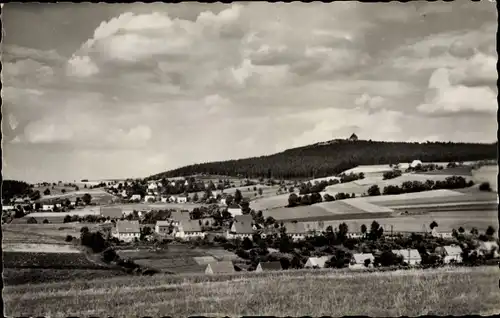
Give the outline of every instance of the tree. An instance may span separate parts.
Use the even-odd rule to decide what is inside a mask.
[[[485,234],[490,237],[494,235],[495,231],[494,227],[490,225],[490,227],[489,225],[485,233]]]
[[[195,193],[193,197],[193,202],[197,202],[199,199],[198,193]]]
[[[294,187],[292,186],[293,187],[289,187],[288,191],[290,192],[288,193],[293,193],[294,191]]]
[[[50,222],[46,219],[44,219],[42,223],[44,224],[48,224]]]
[[[369,259],[365,259],[364,261],[364,265],[365,267],[369,267],[369,266],[371,263],[371,259],[367,258]]]
[[[70,215],[66,215],[64,218],[63,223],[67,223],[71,222],[72,219]]]
[[[91,202],[92,198],[90,194],[86,193],[85,193],[82,198],[83,202],[87,205],[89,205]]]
[[[436,227],[438,227],[438,225],[436,221],[434,221],[430,224],[430,228],[431,230],[435,228]]]
[[[28,224],[37,224],[37,220],[33,217],[30,217],[27,221]]]
[[[50,193],[51,193],[49,188],[45,188],[47,189],[42,193],[45,195],[50,195]]]
[[[35,191],[30,195],[30,199],[33,201],[39,200],[41,198],[40,191],[37,190]]]
[[[330,202],[335,200],[335,198],[331,195],[327,193],[326,193],[323,198],[325,202]]]
[[[473,227],[470,232],[472,235],[478,235],[479,233],[477,228]]]
[[[289,207],[293,207],[298,205],[300,201],[298,200],[300,200],[299,196],[296,195],[298,194],[292,193],[289,196],[288,201],[288,205]]]
[[[62,188],[61,193],[65,194],[63,193],[66,193],[66,189],[63,189]]]
[[[367,230],[367,228],[365,224],[362,224],[361,227],[361,232],[362,234],[366,234]]]
[[[491,187],[489,182],[484,182],[482,183],[481,183],[479,187],[480,191],[491,191]]]
[[[252,248],[253,246],[253,244],[251,240],[247,237],[245,237],[242,243],[242,245],[243,249],[248,250]]]
[[[462,227],[459,227],[458,231],[461,235],[462,234],[465,232],[465,229]]]
[[[240,204],[241,200],[243,200],[243,196],[241,195],[241,191],[238,189],[237,188],[235,193],[234,191],[234,201],[236,204]]]
[[[337,236],[339,240],[343,241],[347,238],[348,228],[347,224],[346,223],[342,223],[339,225],[338,232]]]
[[[376,196],[380,195],[380,190],[378,186],[378,185],[374,184],[376,185],[372,185],[367,191],[368,195],[371,196]]]
[[[263,191],[262,188],[260,188],[258,189],[258,193],[261,197],[263,195]]]

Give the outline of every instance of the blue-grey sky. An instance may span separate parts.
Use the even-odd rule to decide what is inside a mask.
[[[192,163],[270,154],[292,147],[348,136],[354,131],[361,139],[397,141],[448,141],[495,142],[497,129],[496,46],[497,15],[495,4],[485,1],[360,3],[354,2],[277,4],[265,3],[202,4],[198,3],[166,4],[6,4],[3,9],[3,119],[3,177],[27,180],[70,180],[88,178],[141,177]]]

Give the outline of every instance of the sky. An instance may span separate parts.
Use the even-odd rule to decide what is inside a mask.
[[[2,120],[3,178],[35,182],[42,181],[142,177],[190,164],[271,154],[290,148],[357,134],[360,139],[392,141],[438,141],[493,142],[497,140],[497,98],[496,46],[497,16],[495,3],[484,1],[360,3],[350,2],[269,4],[265,2],[152,4],[70,4],[6,4],[2,11],[3,34],[2,55]]]

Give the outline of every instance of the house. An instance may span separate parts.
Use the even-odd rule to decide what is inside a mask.
[[[224,198],[223,196],[220,200],[220,204],[223,205],[227,205],[226,200],[225,196]]]
[[[326,262],[330,260],[331,256],[323,256],[321,257],[309,257],[304,267],[307,268],[325,268],[325,266]]]
[[[354,132],[349,138],[348,140],[351,141],[357,141],[358,139],[358,137]]]
[[[369,267],[373,267],[374,262],[374,258],[373,254],[369,253],[354,253],[352,257],[349,266],[350,269],[359,269],[366,268],[365,263],[366,260],[369,260],[370,264]]]
[[[185,180],[184,185],[184,186],[188,186],[189,185],[189,181],[187,180]]]
[[[43,204],[42,207],[42,211],[53,211],[51,210],[55,207],[54,206],[53,204]]]
[[[173,211],[171,214],[170,218],[173,226],[177,227],[178,226],[183,222],[188,221],[190,220],[190,216],[188,212]]]
[[[100,209],[100,213],[102,217],[113,219],[120,219],[123,215],[122,209],[118,207],[101,207]]]
[[[410,165],[411,168],[415,168],[419,165],[422,165],[422,161],[418,160],[413,160]]]
[[[499,252],[499,246],[497,242],[491,241],[483,242],[485,241],[480,241],[479,244],[480,244],[477,250],[481,256],[482,255],[492,254],[493,258],[497,258],[500,257]]]
[[[147,195],[145,196],[144,197],[144,202],[148,203],[149,202],[154,202],[156,201],[156,197],[153,195]]]
[[[172,222],[167,220],[158,220],[160,221],[156,221],[155,227],[155,231],[156,233],[165,235],[170,233],[170,230]]]
[[[241,205],[240,207],[238,204],[232,203],[234,204],[229,205],[227,209],[227,210],[233,217],[237,215],[242,215]]]
[[[177,197],[177,203],[187,203],[187,196],[185,195],[181,195]]]
[[[230,261],[222,261],[220,262],[216,262],[207,264],[207,266],[205,270],[205,274],[218,274],[231,273],[235,273],[234,264]]]
[[[191,220],[187,221],[182,221],[175,232],[174,237],[177,237],[183,239],[189,239],[201,237],[202,239],[205,235],[204,231],[202,233],[201,227],[198,220]]]
[[[280,262],[279,261],[276,261],[272,262],[260,262],[255,270],[255,272],[271,271],[275,271],[282,270],[282,266]]]
[[[286,232],[294,241],[299,240],[303,240],[308,234],[305,228],[304,223],[300,222],[291,222],[284,224],[284,226],[286,228]]]
[[[155,183],[150,183],[148,186],[148,190],[156,190],[158,187],[159,186]]]
[[[173,195],[169,197],[168,200],[170,203],[174,203],[177,202],[177,196],[173,196]]]
[[[453,233],[451,232],[438,232],[435,227],[431,231],[431,236],[435,237],[446,238],[451,238],[453,237]]]
[[[2,211],[6,211],[15,210],[15,207],[14,206],[10,206],[9,204],[9,206],[5,205],[2,206]]]
[[[366,235],[360,232],[349,232],[348,234],[347,232],[347,237],[350,238],[361,238],[365,236]]]
[[[141,199],[141,195],[139,194],[135,194],[131,196],[130,201],[140,201]]]
[[[126,198],[128,195],[126,190],[122,190],[121,195],[123,198]]]
[[[140,235],[140,226],[138,221],[120,221],[120,220],[116,222],[115,227],[112,233],[112,236],[124,241],[131,241],[135,239],[135,238],[139,239]]]
[[[461,263],[462,261],[462,250],[460,246],[454,245],[448,245],[450,246],[445,246],[436,248],[436,252],[442,256],[443,256],[443,260],[445,264],[454,263]]]
[[[168,198],[167,196],[161,196],[160,201],[163,203],[167,203],[168,201],[169,203]]]
[[[246,237],[251,239],[254,232],[252,225],[253,221],[251,215],[235,215],[233,223],[229,231],[226,232],[226,239],[233,239],[238,238],[243,239]]]
[[[421,257],[417,249],[402,249],[400,250],[392,250],[392,253],[396,255],[402,256],[403,258],[404,263],[408,264],[409,265],[417,265],[421,263]]]

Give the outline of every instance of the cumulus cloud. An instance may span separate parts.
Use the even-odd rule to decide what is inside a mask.
[[[93,75],[99,72],[97,65],[91,60],[89,56],[73,56],[68,62],[67,70],[67,74],[71,76],[86,77]]]

